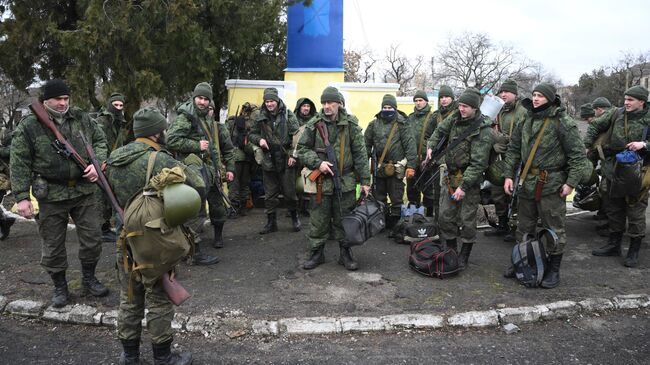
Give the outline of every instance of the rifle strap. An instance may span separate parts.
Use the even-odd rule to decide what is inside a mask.
[[[214,135],[213,140],[214,145],[217,152],[217,164],[220,165],[221,163],[221,159],[222,155],[221,154],[220,145],[218,123],[217,121],[213,121],[213,131]],[[220,169],[220,166],[215,166],[215,169]]]
[[[161,146],[155,142],[147,138],[142,137],[138,137],[135,141],[143,143],[153,148],[157,151],[161,150]]]
[[[523,169],[520,176],[519,185],[523,186],[528,173],[533,161],[535,155],[541,141],[541,139],[547,125],[549,124],[550,120],[549,118],[546,118],[543,125],[536,138]]]
[[[344,126],[341,130],[339,134],[340,153],[338,166],[339,168],[339,175],[342,176],[343,174],[343,169],[345,162],[345,147],[346,127]]]
[[[447,151],[451,151],[456,147],[479,127],[483,121],[483,119],[478,119],[459,136],[450,144],[447,147],[444,151],[447,152]]]
[[[390,132],[387,140],[379,160],[378,163],[378,167],[382,164],[390,146],[393,137],[394,137],[397,127],[397,121],[393,121]]]
[[[430,120],[431,111],[430,111],[426,114],[420,136],[417,153],[418,157],[418,159],[420,159],[422,148],[424,144],[425,137],[425,133],[429,124]]]

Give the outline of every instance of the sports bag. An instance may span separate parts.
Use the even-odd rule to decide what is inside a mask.
[[[637,197],[641,191],[642,185],[642,174],[643,160],[637,152],[626,150],[616,155],[616,160],[610,193],[610,196],[614,198]]]
[[[431,238],[438,234],[438,231],[436,223],[430,220],[423,215],[415,213],[409,216],[404,217],[398,222],[394,229],[393,238],[396,243],[401,244],[409,244],[417,241],[421,241],[427,238]]]
[[[527,287],[531,288],[538,287],[542,280],[546,269],[548,265],[548,257],[543,240],[541,239],[545,239],[547,244],[557,245],[558,237],[554,231],[549,229],[542,229],[535,235],[525,234],[522,242],[518,243],[513,247],[511,259],[515,274],[520,283]]]
[[[342,218],[342,224],[345,234],[345,243],[348,247],[362,244],[367,240],[380,232],[385,228],[385,207],[383,203],[378,201],[370,195],[368,197],[360,199],[353,210]]]
[[[454,250],[441,243],[436,243],[430,238],[417,242],[411,243],[411,252],[409,256],[409,265],[412,269],[421,274],[430,277],[436,277],[441,279],[455,275],[459,272],[458,261],[458,255]]]

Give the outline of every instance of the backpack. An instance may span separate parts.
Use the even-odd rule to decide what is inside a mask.
[[[430,238],[417,242],[411,243],[411,252],[409,256],[409,265],[412,269],[421,274],[430,277],[436,277],[441,279],[455,275],[459,272],[458,261],[458,255],[454,250],[441,243],[436,243]]]
[[[383,203],[376,200],[371,196],[366,197],[368,198],[363,198],[358,201],[355,208],[348,214],[342,218],[341,222],[345,233],[345,242],[348,247],[362,244],[367,240],[382,231],[385,227],[385,207]]]
[[[558,237],[554,231],[549,229],[542,229],[535,235],[525,234],[522,242],[516,244],[513,248],[511,258],[516,278],[525,286],[531,288],[538,287],[542,280],[546,269],[548,265],[548,256],[542,240],[545,237],[547,244],[557,245]]]
[[[396,243],[401,244],[409,244],[417,241],[421,241],[427,238],[431,238],[438,234],[438,231],[436,223],[430,220],[423,215],[417,213],[402,218],[396,225],[393,232],[393,238]]]

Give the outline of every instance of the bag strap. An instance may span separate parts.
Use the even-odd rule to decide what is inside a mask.
[[[215,160],[217,160],[217,164],[220,165],[221,163],[221,157],[222,157],[219,140],[219,129],[218,124],[220,124],[216,121],[213,121],[213,132],[214,136],[213,139],[213,143],[217,152],[217,156],[219,157]],[[215,166],[215,169],[220,169],[220,166]]]
[[[343,174],[344,165],[345,159],[345,148],[346,128],[344,125],[339,134],[340,153],[338,166],[339,168],[339,175],[342,176]]]
[[[484,120],[480,119],[473,124],[469,127],[459,136],[450,144],[449,144],[445,150],[445,154],[447,151],[451,151],[457,146],[471,134],[479,127],[483,121]]]
[[[538,134],[538,135],[533,145],[523,169],[520,175],[519,185],[523,187],[525,180],[533,161],[535,155],[541,141],[542,136],[546,128],[550,121],[547,117],[542,127]]]
[[[149,156],[148,161],[146,178],[145,187],[145,189],[150,180],[153,169],[155,162],[156,157],[158,153],[158,151],[153,151]]]
[[[394,121],[391,128],[386,144],[383,150],[379,160],[378,165],[382,164],[386,155],[393,137],[394,137],[397,127],[397,121]]]
[[[418,159],[420,158],[422,149],[424,142],[425,133],[428,127],[430,120],[431,111],[430,111],[426,114],[425,118],[420,136],[417,153],[418,155]]]
[[[532,246],[536,263],[537,277],[537,282],[540,283],[544,275],[544,264],[543,259],[541,256],[541,251],[539,246],[541,242],[537,240],[531,242],[531,246]]]

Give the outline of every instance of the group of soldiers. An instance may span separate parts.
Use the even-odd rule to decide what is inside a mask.
[[[40,100],[52,122],[86,161],[90,158],[79,135],[85,135],[102,167],[122,209],[147,182],[145,180],[166,168],[179,167],[188,173],[186,183],[199,191],[203,205],[207,205],[208,217],[213,229],[212,246],[223,247],[224,223],[244,214],[249,207],[251,177],[257,169],[262,169],[266,222],[258,233],[278,232],[277,213],[281,194],[291,219],[291,231],[301,231],[300,213],[309,210],[308,255],[302,266],[307,271],[315,268],[326,260],[323,253],[327,239],[339,241],[339,263],[349,270],[359,269],[350,247],[344,239],[342,217],[354,208],[359,184],[362,198],[371,194],[386,205],[386,228],[390,232],[400,220],[405,193],[409,204],[425,207],[425,213],[439,224],[439,238],[448,247],[459,252],[459,267],[467,268],[472,249],[477,242],[477,211],[481,202],[480,189],[488,176],[499,222],[485,235],[503,236],[505,241],[520,241],[526,233],[535,233],[538,223],[556,232],[557,244],[548,248],[550,267],[541,284],[544,288],[556,288],[566,242],[566,197],[592,177],[592,153],[597,136],[607,133],[607,141],[601,145],[597,164],[602,176],[598,185],[605,202],[602,209],[608,220],[609,243],[592,253],[600,256],[621,256],[621,240],[626,231],[631,238],[625,266],[635,267],[644,230],[648,191],[634,197],[608,196],[616,168],[616,153],[626,150],[646,152],[647,127],[650,124],[647,102],[648,90],[636,85],[625,92],[625,107],[602,106],[597,98],[592,107],[605,109],[592,120],[582,141],[575,121],[567,114],[553,84],[541,83],[534,88],[531,98],[519,98],[517,82],[506,79],[496,94],[506,103],[494,120],[480,113],[482,97],[478,89],[468,88],[457,97],[448,85],[439,87],[437,110],[433,111],[426,92],[418,91],[413,98],[414,112],[407,115],[398,109],[396,97],[388,94],[381,101],[380,110],[363,131],[357,118],[346,110],[343,95],[334,86],[323,89],[319,111],[309,98],[299,99],[293,112],[286,105],[275,88],[265,88],[261,108],[249,102],[225,125],[214,120],[214,101],[211,85],[199,82],[192,92],[192,99],[177,106],[177,118],[168,126],[166,117],[153,107],[140,109],[127,121],[123,114],[125,97],[114,93],[107,99],[107,107],[94,117],[70,105],[70,90],[62,79],[45,82]],[[109,238],[114,212],[93,183],[102,176],[91,163],[83,171],[65,156],[52,152],[53,135],[33,114],[26,117],[16,126],[11,144],[11,189],[17,202],[18,215],[31,218],[34,214],[30,190],[39,203],[38,232],[42,240],[41,264],[54,281],[53,306],[64,307],[70,301],[67,281],[66,228],[70,216],[77,226],[83,292],[96,296],[107,296],[108,290],[94,275],[100,257],[102,233]],[[141,283],[130,290],[122,273],[118,336],[123,345],[120,364],[138,364],[141,326],[146,308],[155,364],[191,364],[191,354],[171,352],[173,306],[159,283]],[[194,234],[196,245],[191,261],[198,265],[213,265],[220,260],[200,250],[206,206],[187,225]],[[301,170],[316,176],[317,194],[295,191]],[[150,154],[160,152],[147,172]],[[514,268],[506,268],[505,277],[514,277]],[[516,231],[512,211],[517,211]],[[330,147],[336,160],[326,154]],[[118,254],[118,266],[125,258]],[[228,183],[227,195],[221,185]]]

